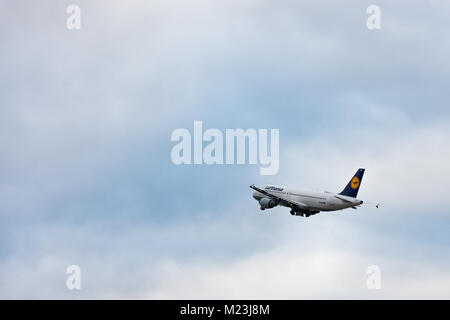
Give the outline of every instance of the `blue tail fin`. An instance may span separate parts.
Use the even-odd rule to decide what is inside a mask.
[[[359,189],[365,170],[366,169],[360,168],[355,174],[341,193],[338,194],[355,198],[356,198]]]

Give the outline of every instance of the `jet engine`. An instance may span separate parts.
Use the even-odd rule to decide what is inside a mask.
[[[261,198],[259,201],[260,205],[262,209],[272,208],[276,206],[277,204],[274,200],[267,198]]]

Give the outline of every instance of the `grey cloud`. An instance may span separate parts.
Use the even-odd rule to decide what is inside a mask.
[[[295,268],[323,249],[323,257],[352,257],[365,263],[373,257],[388,260],[399,270],[409,263],[420,265],[422,257],[429,258],[423,280],[438,268],[442,274],[430,278],[427,294],[431,296],[439,281],[446,283],[448,262],[438,252],[447,253],[445,192],[448,188],[448,113],[447,102],[449,41],[445,36],[449,4],[435,1],[426,7],[420,2],[378,2],[382,9],[382,30],[373,33],[365,28],[367,2],[349,1],[320,5],[312,1],[275,3],[270,1],[193,2],[177,1],[77,1],[82,8],[82,30],[70,33],[65,27],[67,1],[46,1],[37,6],[28,1],[2,2],[1,54],[0,161],[1,261],[3,297],[80,297],[64,288],[66,266],[80,260],[86,271],[86,285],[82,297],[173,297],[175,284],[169,280],[174,269],[194,274],[193,281],[211,283],[200,274],[209,267],[218,278],[238,279],[267,257],[286,258],[284,243],[305,243],[288,264]],[[194,120],[203,120],[207,128],[280,128],[280,174],[272,177],[259,177],[257,167],[175,167],[170,161],[170,133],[178,127],[191,128]],[[276,183],[335,191],[356,167],[365,165],[368,169],[360,195],[387,203],[383,210],[361,209],[357,214],[319,215],[308,221],[294,219],[277,207],[270,215],[259,215],[257,205],[250,197],[249,183]],[[326,297],[348,297],[360,293],[353,285],[343,294],[333,284],[322,288]],[[405,278],[391,273],[396,286],[387,297],[401,297],[410,287],[401,285]],[[206,297],[217,296],[224,283],[218,280],[209,288],[192,292]],[[293,289],[288,297],[306,296]],[[233,267],[229,274],[219,264]],[[341,244],[341,250],[331,245],[332,241]],[[402,251],[404,260],[393,258]],[[241,288],[249,296],[254,291]],[[266,270],[277,269],[276,262]],[[189,281],[181,287],[193,286]]]

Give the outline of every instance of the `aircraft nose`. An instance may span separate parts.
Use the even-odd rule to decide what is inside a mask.
[[[259,200],[260,197],[258,192],[256,190],[252,195],[255,200]]]

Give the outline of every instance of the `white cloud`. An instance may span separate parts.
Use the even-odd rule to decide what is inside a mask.
[[[0,289],[1,297],[58,297],[247,298],[448,297],[448,263],[443,256],[421,260],[405,249],[413,247],[420,253],[441,249],[446,254],[445,244],[433,238],[435,229],[426,230],[423,247],[414,234],[398,231],[424,220],[439,224],[446,218],[446,199],[450,178],[450,138],[445,85],[448,79],[448,62],[447,3],[435,3],[425,14],[414,5],[382,3],[382,31],[370,34],[365,25],[365,6],[358,1],[316,6],[315,2],[207,1],[80,1],[83,28],[76,34],[65,29],[65,3],[52,0],[38,6],[2,2],[2,53],[2,103],[0,119],[1,170],[0,195],[1,223],[9,233],[2,233]],[[165,155],[160,139],[170,145],[169,134],[179,121],[207,118],[234,128],[245,114],[251,124],[295,122],[295,127],[281,127],[281,174],[257,179],[311,189],[338,191],[359,166],[367,169],[360,193],[364,200],[381,201],[384,205],[377,214],[365,207],[355,212],[323,213],[307,220],[297,219],[280,207],[260,216],[247,184],[248,175],[228,175],[229,171],[220,171],[214,184],[225,201],[190,192],[188,185],[174,199],[171,182],[180,180],[180,172],[188,182],[210,181],[190,172],[165,170],[164,162],[148,158],[150,154]],[[343,96],[338,105],[350,104],[341,111],[332,105],[322,108],[319,121],[335,115],[343,117],[318,128],[321,132],[303,137],[295,129],[313,126],[302,118],[310,109]],[[67,264],[81,264],[84,277],[81,295],[73,295],[64,288]],[[378,262],[383,269],[383,289],[379,294],[365,290],[365,266]],[[135,221],[130,211],[159,218],[164,222]],[[192,221],[180,220],[171,204],[178,201]],[[221,180],[236,178],[235,188],[222,189]],[[352,116],[354,110],[371,120],[369,124]],[[385,222],[392,216],[403,217],[401,223]],[[112,201],[124,196],[124,208]],[[192,209],[208,203],[207,212]],[[360,86],[372,94],[359,94]]]
[[[450,295],[450,272],[446,271],[436,272],[435,268],[428,266],[426,262],[419,264],[408,261],[404,261],[342,251],[337,248],[305,253],[301,253],[308,244],[307,237],[302,242],[299,236],[295,245],[289,245],[270,251],[253,255],[234,263],[212,264],[208,263],[186,264],[170,261],[160,265],[155,288],[146,293],[143,297],[153,299],[324,299],[417,299],[448,299]],[[369,276],[366,272],[367,268],[374,261],[378,262],[381,270],[381,290],[369,290],[365,284]]]
[[[343,188],[352,174],[360,167],[367,168],[361,187],[359,197],[371,201],[378,201],[393,210],[399,210],[404,213],[408,211],[425,211],[427,216],[434,215],[433,211],[439,214],[446,214],[442,209],[442,204],[438,199],[445,199],[450,186],[450,132],[446,124],[437,123],[419,126],[407,125],[401,125],[399,129],[387,130],[385,126],[380,126],[380,130],[349,127],[347,131],[332,138],[322,136],[304,141],[294,142],[283,150],[280,164],[281,180],[286,179],[292,185],[307,188],[324,188],[329,191],[338,192]]]

